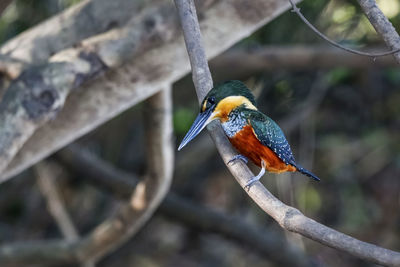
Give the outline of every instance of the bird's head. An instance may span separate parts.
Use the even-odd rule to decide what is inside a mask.
[[[200,111],[188,132],[182,141],[178,149],[180,150],[193,139],[213,120],[218,119],[223,122],[227,120],[230,112],[236,108],[241,107],[252,109],[257,109],[254,97],[245,84],[240,81],[235,80],[231,80],[218,85],[209,91],[203,100],[200,106]]]

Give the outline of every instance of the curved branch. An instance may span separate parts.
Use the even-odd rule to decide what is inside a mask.
[[[294,0],[289,0],[289,1],[292,6],[292,12],[296,13],[305,24],[320,37],[332,45],[336,47],[355,54],[362,56],[376,57],[380,57],[389,55],[394,54],[400,51],[400,47],[393,50],[385,52],[376,53],[372,53],[364,52],[352,49],[344,46],[332,40],[322,33],[313,25],[308,21],[300,11],[300,10],[293,1]]]
[[[172,179],[173,157],[174,153],[172,143],[172,107],[171,92],[170,88],[166,88],[148,100],[148,105],[153,111],[150,118],[152,125],[147,134],[149,137],[149,168],[147,178],[138,183],[131,198],[119,209],[115,215],[98,226],[90,233],[82,239],[76,242],[42,241],[38,241],[30,243],[7,245],[0,248],[0,263],[36,263],[40,264],[59,263],[75,263],[94,262],[107,254],[111,252],[137,232],[152,215],[168,191]]]
[[[147,221],[152,215],[167,193],[172,179],[174,160],[173,146],[171,141],[173,128],[172,123],[172,109],[171,88],[168,87],[150,98],[145,105],[152,111],[147,113],[146,120],[151,122],[151,127],[147,127],[148,159],[148,167],[146,179],[138,183],[129,202],[124,205],[114,217],[106,221],[99,226],[74,249],[79,258],[81,263],[90,260],[95,261],[112,251],[135,234]]]
[[[398,52],[400,51],[400,37],[396,30],[377,5],[375,0],[357,0],[370,22],[378,33],[381,35],[388,47],[397,51]],[[400,65],[400,53],[396,53],[395,52],[394,57]]]
[[[166,216],[202,231],[211,231],[237,241],[242,244],[244,243],[249,247],[254,249],[269,260],[278,264],[285,266],[313,266],[313,261],[296,248],[290,246],[281,235],[274,231],[270,231],[266,232],[253,226],[237,218],[231,217],[193,203],[189,200],[182,198],[171,192],[169,192],[160,206],[160,212]],[[131,191],[136,187],[138,181],[133,174],[124,171],[113,166],[89,153],[85,153],[76,146],[70,146],[56,154],[60,162],[79,177],[83,177],[95,186],[121,199],[126,199]]]
[[[160,16],[177,21],[168,25],[161,23],[160,35],[153,36],[149,41],[161,42],[153,49],[143,43],[147,40],[140,39],[137,45],[133,44],[133,48],[144,47],[134,60],[129,61],[115,71],[110,71],[105,75],[81,87],[83,90],[74,90],[69,96],[64,107],[58,114],[56,119],[39,128],[25,144],[0,176],[0,183],[13,176],[81,136],[87,133],[123,111],[156,93],[166,84],[170,84],[177,80],[190,71],[183,42],[178,37],[178,31],[179,23],[172,14],[174,8],[173,4],[165,0],[167,4],[163,5],[156,5],[152,7],[158,25]],[[243,0],[218,0],[212,6],[202,5],[203,10],[202,25],[206,34],[205,44],[208,49],[210,58],[217,55],[238,41],[242,39],[289,8],[289,4],[280,0],[254,0],[250,2],[243,2]],[[105,54],[101,59],[105,62],[124,58],[127,50],[117,48],[114,52]],[[112,42],[116,45],[124,47],[123,42],[131,40],[130,36],[121,39],[116,33]],[[108,35],[104,34],[90,39],[97,42],[99,37],[111,35],[119,31],[115,30]],[[137,34],[137,28],[133,28],[129,32]],[[142,22],[141,26],[155,24]],[[199,1],[199,4],[203,3],[211,1]]]
[[[400,253],[379,247],[356,239],[325,226],[305,216],[298,210],[283,203],[271,194],[260,182],[256,182],[247,193],[263,210],[271,216],[285,229],[302,235],[326,245],[346,252],[365,260],[384,265],[400,266]],[[175,0],[183,30],[183,34],[187,44],[192,46],[188,51],[189,59],[193,62],[192,66],[196,69],[192,71],[201,73],[202,77],[198,80],[194,80],[196,91],[200,102],[211,87],[212,82],[211,75],[206,71],[208,68],[207,62],[203,60],[197,60],[196,57],[205,55],[204,49],[202,43],[195,7],[193,1],[179,0]],[[227,162],[236,154],[226,137],[220,124],[218,123],[212,123],[207,127],[224,162]],[[254,176],[243,162],[239,161],[232,165],[226,165],[229,169],[241,186],[244,187],[249,179]],[[191,51],[197,52],[196,56]],[[201,87],[204,85],[208,87]]]

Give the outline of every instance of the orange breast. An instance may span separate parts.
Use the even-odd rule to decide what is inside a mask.
[[[279,173],[288,171],[292,172],[297,171],[295,167],[291,165],[287,165],[270,149],[262,144],[257,138],[252,130],[251,126],[246,126],[241,130],[236,135],[229,139],[231,143],[241,154],[245,156],[251,160],[257,165],[261,168],[261,160],[265,160],[266,168],[269,172]]]

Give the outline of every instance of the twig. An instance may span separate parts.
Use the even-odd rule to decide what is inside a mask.
[[[400,39],[399,35],[396,30],[377,5],[375,0],[358,0],[359,3],[370,22],[378,33],[379,33],[384,40],[388,47],[397,51],[398,52],[400,51]],[[396,53],[395,52],[394,57],[400,65],[400,53]]]
[[[273,196],[260,182],[256,182],[247,192],[252,199],[267,213],[271,216],[285,229],[297,233],[326,245],[346,252],[352,255],[378,264],[395,266],[400,264],[400,253],[379,247],[356,239],[325,226],[305,216],[298,210],[292,207],[286,205]],[[191,51],[202,51],[201,53],[196,52],[204,55],[204,49],[201,43],[195,7],[193,1],[181,0],[174,0],[180,16],[184,37],[187,43],[192,46],[188,53],[191,61],[196,56],[189,53]],[[209,131],[224,162],[228,162],[236,154],[226,137],[219,123],[213,123],[208,126]],[[244,163],[238,161],[235,165],[226,165],[242,187],[244,187],[249,179],[254,176]],[[209,86],[212,82],[204,82],[204,79],[211,80],[210,73],[204,70],[201,84],[198,80],[193,80],[199,100],[200,102],[210,87],[200,87],[205,84]],[[195,69],[206,70],[208,67],[206,61],[193,61],[196,62],[206,62],[200,66],[193,65]]]
[[[386,52],[374,53],[363,52],[346,47],[332,40],[322,33],[311,24],[304,16],[300,11],[300,10],[293,1],[294,0],[289,0],[289,1],[292,6],[292,12],[296,13],[305,24],[320,37],[332,45],[336,47],[355,54],[362,56],[366,56],[375,58],[389,55],[394,54],[400,51],[400,48],[397,48],[394,50]]]
[[[57,223],[59,228],[66,240],[70,242],[78,240],[79,236],[78,232],[75,227],[73,222],[68,213],[63,202],[56,184],[55,177],[55,168],[54,163],[48,162],[41,162],[36,165],[35,168],[39,188],[43,195],[46,199],[49,211]]]
[[[149,38],[160,45],[151,48],[140,41],[137,45],[143,49],[136,59],[128,62],[116,71],[112,71],[90,83],[85,84],[83,89],[72,92],[68,98],[66,104],[58,115],[56,119],[39,128],[30,139],[23,145],[22,149],[10,163],[0,177],[0,182],[16,174],[98,126],[128,108],[147,98],[160,90],[160,88],[177,80],[190,71],[184,46],[180,38],[169,33],[178,31],[179,24],[171,14],[171,7],[174,11],[173,3],[167,1],[169,5],[155,5],[152,9],[155,15],[157,25],[161,26],[160,34]],[[233,0],[231,1],[218,1],[213,5],[205,7],[202,24],[206,34],[205,43],[210,52],[208,56],[213,57],[279,15],[288,7],[288,2],[277,0],[254,0],[243,9],[243,0]],[[102,38],[113,37],[112,43],[117,47],[131,40],[129,36],[122,38],[118,29],[106,34],[91,38],[92,42],[98,41]],[[118,49],[112,53],[102,55],[101,59],[105,62],[126,58],[124,49]],[[163,24],[160,17],[175,20],[174,24]],[[137,34],[137,28],[130,27],[129,33]],[[155,25],[151,23],[146,24],[144,20],[140,25]]]
[[[183,223],[191,227],[205,231],[211,231],[237,241],[246,244],[249,248],[253,248],[271,261],[286,266],[308,266],[312,265],[312,260],[305,255],[288,244],[276,232],[258,229],[237,218],[230,217],[193,203],[186,199],[183,199],[170,191],[160,206],[161,213],[171,218]],[[121,199],[126,199],[128,195],[135,187],[138,181],[135,175],[116,168],[108,163],[81,149],[75,145],[70,146],[56,154],[61,163],[78,176],[88,181],[93,185]],[[95,173],[90,170],[96,169]]]

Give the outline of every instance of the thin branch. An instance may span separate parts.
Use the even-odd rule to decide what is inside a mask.
[[[24,145],[0,177],[0,182],[18,173],[81,136],[87,133],[106,121],[157,92],[164,86],[177,80],[190,71],[183,42],[178,36],[170,33],[175,31],[178,35],[179,22],[169,25],[160,23],[160,17],[173,20],[172,11],[174,7],[171,2],[166,1],[169,5],[154,5],[152,9],[155,15],[156,25],[160,25],[160,35],[156,35],[149,39],[159,42],[157,46],[152,48],[140,42],[134,48],[138,46],[144,48],[137,56],[135,60],[130,60],[116,71],[110,71],[104,76],[84,85],[81,90],[75,90],[70,94],[64,107],[55,119],[38,129]],[[246,4],[246,8],[243,8],[243,0],[221,1],[209,6],[204,6],[202,25],[206,34],[205,44],[209,52],[208,56],[213,57],[276,17],[289,7],[289,3],[278,0],[254,0]],[[120,59],[126,58],[126,49],[116,50],[112,53],[103,53],[101,59],[105,62],[116,62]],[[130,36],[121,39],[118,29],[108,33],[110,37],[115,37],[111,43],[120,46],[130,40]],[[94,42],[108,34],[104,34],[90,39]],[[137,28],[132,28],[129,33],[137,33]],[[151,23],[146,24],[144,20],[141,25],[155,25]]]
[[[79,235],[77,230],[65,207],[55,180],[56,177],[54,177],[56,172],[54,163],[48,162],[43,162],[36,164],[35,169],[39,188],[46,200],[49,211],[55,220],[66,241],[70,242],[75,241],[79,239]]]
[[[219,213],[191,202],[176,195],[170,192],[160,206],[161,213],[186,225],[204,231],[211,231],[243,244],[243,243],[271,261],[286,266],[312,266],[312,260],[302,253],[285,242],[281,235],[273,231],[266,232],[246,223],[242,220]],[[56,154],[58,160],[79,177],[88,181],[94,186],[115,196],[122,199],[126,199],[131,191],[136,187],[138,180],[136,176],[117,168],[74,145],[71,145]]]
[[[388,47],[395,50],[400,51],[400,37],[396,30],[377,5],[375,0],[358,0],[359,3],[370,22],[378,33],[379,33],[384,40]],[[400,64],[400,53],[395,53],[394,56],[398,63]]]
[[[292,12],[296,13],[305,24],[320,37],[332,45],[336,47],[355,54],[362,56],[366,56],[375,58],[394,54],[400,51],[400,48],[396,48],[395,50],[385,52],[371,53],[355,50],[344,46],[332,40],[322,33],[317,29],[307,20],[293,1],[294,0],[289,0],[289,1],[292,6]]]
[[[328,246],[338,249],[365,260],[384,265],[400,266],[400,253],[379,247],[356,239],[325,226],[305,216],[298,210],[292,207],[286,205],[273,196],[260,182],[256,182],[247,192],[252,199],[267,213],[271,216],[285,229],[297,233]],[[199,30],[195,7],[193,1],[179,0],[174,0],[180,15],[184,38],[188,44],[195,47],[188,50],[190,61],[196,56],[190,54],[190,51],[197,51],[197,53],[205,55],[201,40],[199,40]],[[227,139],[220,124],[218,123],[212,123],[207,127],[224,162],[228,162],[236,153]],[[254,176],[247,166],[242,162],[238,162],[227,166],[242,187],[244,187],[249,179]],[[205,83],[204,79],[212,80],[208,72],[204,70],[202,80],[193,80],[199,100],[200,102],[210,87],[200,87],[205,84],[209,86],[212,82]],[[197,62],[204,62],[206,63],[198,67],[193,64],[195,69],[206,70],[208,67],[206,61],[194,61]]]

